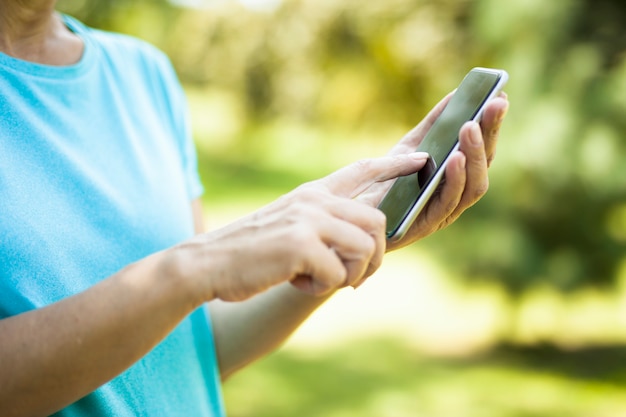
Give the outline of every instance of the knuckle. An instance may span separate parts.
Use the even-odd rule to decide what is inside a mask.
[[[379,230],[383,230],[386,228],[386,224],[387,220],[386,215],[380,210],[376,209],[373,215],[373,222],[375,227],[377,231]]]
[[[361,240],[359,243],[358,253],[355,255],[354,260],[360,264],[365,264],[369,263],[374,256],[376,252],[376,244],[374,240],[370,235],[366,238]]]
[[[372,222],[373,222],[379,226],[384,226],[387,221],[387,217],[383,211],[376,208],[372,207]]]
[[[364,245],[364,253],[365,257],[363,258],[369,261],[376,252],[376,244],[373,238],[371,236],[367,239],[364,239],[363,243]]]
[[[285,215],[285,219],[291,224],[297,226],[302,226],[307,225],[309,221],[318,218],[318,213],[319,209],[313,204],[309,201],[305,200],[299,200],[299,199],[290,202],[286,210]]]
[[[382,257],[380,257],[378,258],[372,259],[370,263],[369,262],[369,267],[367,273],[369,275],[377,270],[381,267],[383,261]]]
[[[371,168],[373,163],[371,159],[362,159],[355,162],[354,162],[353,166],[359,171],[364,171],[362,172],[369,171]]]
[[[290,216],[298,218],[305,217],[311,213],[312,209],[310,205],[303,201],[299,200],[296,200],[291,202],[287,210]]]
[[[496,123],[489,131],[489,137],[493,140],[497,139],[499,135],[500,131],[501,124],[500,123]]]
[[[441,230],[446,228],[454,222],[454,218],[451,216],[444,219],[444,220],[439,226],[438,230]]]
[[[312,294],[316,296],[321,296],[329,292],[334,288],[335,288],[335,285],[326,283],[323,283],[318,281],[314,281],[312,285]]]
[[[500,126],[498,125],[486,131],[485,140],[486,142],[495,143],[498,141],[500,133]]]
[[[458,206],[460,201],[458,200],[448,202],[445,206],[445,212],[446,216],[448,216],[456,210]]]
[[[291,203],[300,202],[304,202],[308,203],[320,201],[323,197],[324,193],[316,187],[310,186],[302,186],[297,188],[293,191],[292,196]]]
[[[489,188],[489,180],[485,179],[482,183],[477,186],[475,190],[473,195],[474,201],[476,201],[483,197],[487,192]]]
[[[286,241],[287,245],[284,247],[289,251],[294,251],[300,253],[310,247],[310,245],[317,237],[317,233],[305,223],[296,221],[297,222],[292,222],[291,226],[286,234]]]

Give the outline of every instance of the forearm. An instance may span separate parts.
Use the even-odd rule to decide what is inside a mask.
[[[290,335],[301,325],[304,320],[332,295],[312,296],[296,289],[287,282],[244,302],[228,303],[216,300],[209,303],[215,335],[217,353],[222,379],[226,379],[236,371],[253,361],[269,353],[285,342]]]
[[[27,416],[48,415],[79,399],[122,372],[143,356],[160,341],[188,314],[198,305],[186,293],[183,285],[163,270],[163,253],[159,253],[132,265],[84,292],[43,308],[0,320],[0,406],[3,416]]]

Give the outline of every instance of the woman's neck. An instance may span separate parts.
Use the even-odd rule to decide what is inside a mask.
[[[0,51],[15,58],[38,63],[52,65],[70,65],[76,63],[82,55],[83,47],[82,41],[65,26],[61,18],[54,10],[55,1],[45,0],[33,0],[28,2],[8,0],[0,0]]]

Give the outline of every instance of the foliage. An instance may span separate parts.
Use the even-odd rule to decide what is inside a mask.
[[[538,290],[551,295],[554,289],[565,292],[588,287],[610,287],[626,275],[626,116],[626,3],[621,0],[437,0],[340,0],[285,0],[273,13],[250,10],[232,0],[206,0],[215,5],[204,9],[181,9],[163,0],[59,0],[59,7],[95,27],[132,34],[156,44],[170,56],[188,92],[209,207],[226,206],[232,211],[234,200],[253,208],[301,183],[360,157],[379,155],[416,122],[474,66],[502,67],[512,76],[506,90],[512,103],[490,173],[491,191],[458,222],[415,246],[429,252],[469,285],[480,280],[501,283],[513,296]],[[624,349],[557,350],[547,347],[532,349],[501,349],[480,358],[452,360],[423,357],[409,347],[387,340],[369,340],[343,347],[323,357],[298,355],[284,350],[254,365],[224,386],[229,416],[372,416],[381,417],[424,416],[490,417],[624,415]],[[580,307],[581,301],[569,295],[591,327],[604,317]],[[515,330],[506,329],[500,340],[507,340]],[[542,338],[545,326],[533,322]],[[538,322],[551,314],[540,311]]]
[[[625,253],[626,184],[622,173],[626,172],[625,144],[621,136],[624,131],[626,72],[626,57],[623,52],[626,41],[616,30],[626,11],[622,2],[588,2],[560,1],[532,8],[526,3],[511,4],[510,13],[499,14],[503,25],[489,36],[506,45],[502,65],[510,70],[513,81],[510,86],[513,111],[501,142],[498,168],[493,175],[493,190],[486,203],[478,206],[455,230],[442,239],[447,249],[463,257],[462,269],[467,277],[493,279],[506,283],[511,290],[520,291],[535,283],[549,283],[563,290],[569,290],[588,285],[605,285],[613,283]],[[486,4],[486,9],[496,9],[496,3]]]
[[[467,280],[497,280],[515,294],[541,282],[566,291],[582,287],[613,284],[625,256],[626,236],[626,143],[621,137],[626,129],[626,37],[622,29],[626,6],[621,0],[516,0],[505,3],[494,0],[459,1],[391,0],[385,2],[287,0],[273,13],[255,12],[231,2],[201,10],[177,8],[162,0],[92,1],[65,0],[59,5],[95,26],[134,34],[155,43],[169,54],[190,91],[203,91],[223,120],[233,118],[230,129],[206,129],[196,133],[209,190],[228,193],[231,178],[243,193],[264,187],[277,193],[353,159],[358,147],[377,149],[390,146],[400,131],[409,129],[441,97],[455,86],[472,65],[507,68],[512,78],[507,88],[512,106],[504,127],[497,158],[491,172],[491,192],[458,223],[421,244],[420,250],[429,250]],[[340,160],[307,154],[308,163],[293,163],[288,173],[262,183],[259,174],[283,170],[290,160],[285,156],[282,168],[272,165],[277,153],[296,157],[284,147],[305,151],[316,146],[329,156],[343,150]],[[218,159],[227,176],[211,173],[208,162]],[[302,148],[311,135],[317,137],[313,146]],[[224,183],[214,190],[210,179]],[[343,136],[346,147],[333,142]]]

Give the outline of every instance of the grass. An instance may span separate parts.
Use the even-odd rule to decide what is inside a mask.
[[[560,350],[553,348],[498,348],[483,354],[454,359],[430,356],[415,348],[414,337],[427,344],[454,354],[493,342],[499,327],[512,324],[492,319],[510,314],[507,296],[495,290],[474,285],[469,292],[440,275],[446,270],[437,265],[428,265],[420,251],[406,250],[387,259],[379,275],[357,292],[353,301],[350,293],[342,294],[344,306],[340,309],[332,302],[318,317],[307,337],[310,341],[319,327],[327,340],[305,349],[306,340],[296,348],[287,347],[245,369],[225,384],[224,393],[229,417],[558,417],[626,417],[626,350],[619,346],[601,349]],[[626,291],[609,295],[588,295],[594,307],[585,309],[581,299],[570,306],[563,295],[548,296],[540,292],[528,300],[518,312],[518,337],[525,343],[536,343],[547,337],[580,346],[587,340],[622,342],[623,321],[619,313],[626,299]],[[306,174],[222,158],[209,159],[204,154],[202,169],[209,196],[206,206],[209,225],[218,226],[256,209],[311,177]],[[359,339],[331,340],[338,334],[367,335]],[[394,336],[404,331],[404,337],[388,337],[389,333],[378,332],[385,327],[392,328]],[[610,338],[594,338],[596,330]],[[329,323],[337,327],[334,333],[328,329]]]
[[[346,417],[350,416],[369,417],[553,417],[557,416],[580,417],[611,417],[626,416],[626,368],[620,367],[626,357],[625,348],[598,349],[565,352],[550,348],[501,348],[482,355],[459,359],[427,357],[395,338],[368,338],[316,354],[309,352],[304,354],[287,349],[274,354],[237,375],[225,385],[225,399],[230,417]]]

